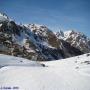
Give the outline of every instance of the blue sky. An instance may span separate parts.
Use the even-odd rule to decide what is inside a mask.
[[[75,29],[76,31],[80,31],[84,33],[90,37],[90,0],[0,0],[0,11],[3,12],[4,12],[18,23],[22,22],[23,23],[32,23],[43,24],[47,26],[52,30],[55,31],[59,31],[60,27],[62,30]]]

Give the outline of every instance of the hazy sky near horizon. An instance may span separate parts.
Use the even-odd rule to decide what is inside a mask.
[[[7,15],[13,19],[18,23],[32,23],[43,24],[49,27],[51,30],[55,31],[59,31],[60,27],[62,30],[75,29],[77,31],[83,32],[84,33],[90,37],[90,0],[0,0],[0,10],[1,12],[5,12]]]

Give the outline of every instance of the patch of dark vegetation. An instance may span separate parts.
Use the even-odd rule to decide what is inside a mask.
[[[89,53],[85,55],[88,56],[86,57],[90,56],[90,53]]]
[[[77,69],[79,69],[78,65],[76,68]]]
[[[77,61],[74,62],[77,63]]]
[[[42,63],[41,65],[44,67],[45,67],[45,64]]]
[[[85,63],[86,64],[90,64],[90,61],[83,61],[85,62],[81,62],[81,64]]]
[[[90,61],[85,61],[82,63],[90,64]]]
[[[19,61],[22,62],[24,61]]]

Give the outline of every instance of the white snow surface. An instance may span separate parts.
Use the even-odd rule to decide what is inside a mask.
[[[26,59],[12,56],[0,54],[0,66],[1,68],[7,66],[17,66],[15,67],[20,66],[25,66],[23,67],[32,66],[42,66],[40,63]]]
[[[9,87],[7,86],[13,87],[15,86],[19,88],[15,90],[90,90],[90,59],[90,55],[84,54],[86,55],[83,55],[66,59],[58,60],[54,61],[50,61],[42,62],[40,63],[43,63],[47,66],[45,67],[38,67],[35,63],[34,67],[33,65],[29,67],[29,65],[27,68],[27,65],[23,66],[16,66],[12,64],[12,66],[6,66],[1,68],[0,71],[0,87]],[[4,55],[0,55],[0,65],[3,65],[4,63],[8,65],[12,62],[16,64],[16,63],[18,64],[23,63],[18,61],[22,60],[25,61],[27,64],[27,59],[26,61],[23,59]],[[28,63],[32,63],[32,61],[28,61]],[[10,89],[13,90],[15,89]]]

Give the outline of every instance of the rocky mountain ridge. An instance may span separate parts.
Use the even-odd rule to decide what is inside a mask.
[[[71,31],[64,31],[66,32],[61,31],[56,33],[57,37],[60,39],[62,39],[67,42],[71,44],[71,46],[73,46],[79,49],[83,52],[85,53],[89,53],[90,51],[90,38],[89,38],[84,34],[80,32],[77,32],[73,30],[69,30]]]
[[[0,53],[12,55],[14,56],[26,58],[32,60],[37,60],[41,61],[50,60],[58,60],[58,59],[70,57],[80,55],[89,52],[89,49],[88,51],[86,50],[89,46],[90,48],[90,42],[88,38],[88,42],[85,38],[85,36],[79,36],[76,32],[74,37],[72,32],[71,34],[70,32],[69,37],[64,33],[62,32],[61,36],[59,31],[57,34],[53,33],[50,29],[43,25],[34,24],[30,24],[20,25],[17,24],[13,21],[12,21],[3,14],[0,14]],[[77,45],[76,47],[76,43],[74,44],[73,44],[74,42],[80,42],[80,49]],[[82,39],[84,42],[86,41],[87,43],[82,43]],[[75,38],[77,35],[78,39],[76,38]]]

